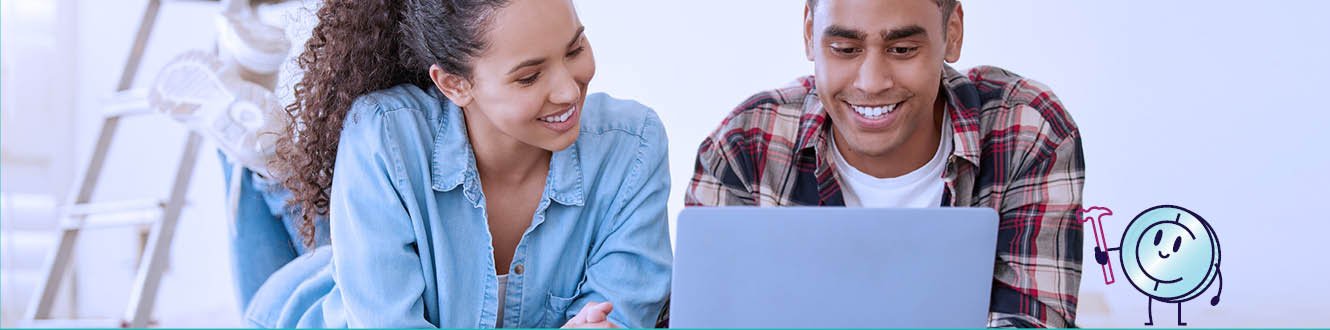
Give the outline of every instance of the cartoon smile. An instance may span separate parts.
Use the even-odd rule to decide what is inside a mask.
[[[1179,282],[1184,278],[1181,276],[1175,279],[1169,280],[1162,280],[1153,276],[1153,275],[1143,269],[1143,274],[1151,279],[1156,281],[1155,289],[1157,289],[1159,284],[1169,284]]]
[[[1156,279],[1156,283],[1154,287],[1154,290],[1158,290],[1160,284],[1169,284],[1178,282],[1182,280],[1184,278],[1180,277],[1175,279],[1166,281]]]
[[[1161,251],[1158,251],[1157,253],[1160,257],[1165,259],[1172,255],[1170,254],[1165,254]]]

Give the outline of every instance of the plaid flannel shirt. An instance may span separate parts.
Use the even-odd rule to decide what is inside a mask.
[[[1079,130],[1056,97],[1046,86],[996,67],[976,67],[964,75],[946,65],[942,80],[942,92],[953,127],[954,150],[949,156],[943,176],[945,187],[942,206],[978,206],[994,208],[1000,215],[994,280],[988,327],[1071,327],[1074,323],[1081,274],[1083,230],[1079,217],[1084,179],[1083,156]],[[834,162],[828,158],[830,120],[816,94],[813,77],[802,77],[791,86],[754,95],[733,111],[699,147],[695,171],[685,197],[686,206],[844,206]]]

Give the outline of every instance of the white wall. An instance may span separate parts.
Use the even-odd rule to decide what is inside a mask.
[[[0,219],[0,252],[0,293],[7,304],[0,304],[0,327],[14,325],[9,321],[19,317],[21,310],[9,307],[10,298],[30,296],[41,271],[43,253],[55,244],[54,223],[48,221],[55,212],[58,196],[63,196],[72,178],[67,174],[72,171],[73,123],[72,99],[62,96],[75,78],[73,66],[52,64],[72,62],[74,55],[61,47],[73,42],[74,30],[68,26],[72,6],[69,1],[54,1],[0,0],[0,67],[0,87],[0,163],[4,170],[0,174]],[[61,314],[70,312],[69,304],[56,305],[53,312]],[[73,292],[66,290],[60,296],[68,296]]]
[[[1211,221],[1222,243],[1226,286],[1222,304],[1212,307],[1201,299],[1184,304],[1184,320],[1195,326],[1330,326],[1324,299],[1330,294],[1330,263],[1326,259],[1321,237],[1329,228],[1320,189],[1330,185],[1323,171],[1330,167],[1325,141],[1330,141],[1330,113],[1323,96],[1330,46],[1326,46],[1330,2],[1312,0],[1267,2],[1209,1],[1082,1],[1018,0],[1014,1],[965,1],[966,37],[959,69],[985,64],[1001,66],[1052,86],[1083,131],[1087,165],[1085,204],[1111,207],[1117,215],[1106,218],[1107,239],[1116,243],[1127,222],[1143,209],[1159,204],[1180,204]],[[698,144],[734,106],[756,91],[774,88],[813,70],[801,51],[801,0],[681,1],[579,1],[578,9],[597,56],[598,74],[590,89],[641,101],[659,111],[670,137],[672,179],[671,214],[679,212]],[[1106,287],[1091,254],[1094,239],[1088,239],[1080,309],[1082,326],[1142,326],[1146,299],[1123,280]],[[1174,324],[1175,307],[1155,305],[1156,325]]]

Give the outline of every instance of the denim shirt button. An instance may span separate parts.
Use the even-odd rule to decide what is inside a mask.
[[[513,272],[518,275],[522,275],[524,272],[524,266],[521,264],[516,264],[514,267]]]

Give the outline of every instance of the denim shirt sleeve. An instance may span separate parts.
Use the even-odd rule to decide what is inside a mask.
[[[339,295],[346,323],[350,327],[397,328],[435,327],[426,317],[423,293],[426,289],[421,259],[416,249],[415,225],[404,201],[410,199],[411,188],[404,185],[402,150],[394,141],[395,117],[369,102],[358,102],[345,121],[339,144],[330,197],[330,228],[333,253],[332,270]]]
[[[642,140],[626,181],[627,192],[615,204],[616,209],[608,213],[612,218],[600,243],[592,249],[580,295],[567,310],[566,317],[573,318],[586,303],[610,301],[614,304],[609,320],[617,325],[627,328],[652,328],[669,294],[672,259],[667,220],[667,202],[669,191],[669,176],[666,138],[662,124],[654,112],[648,111],[641,134]]]

